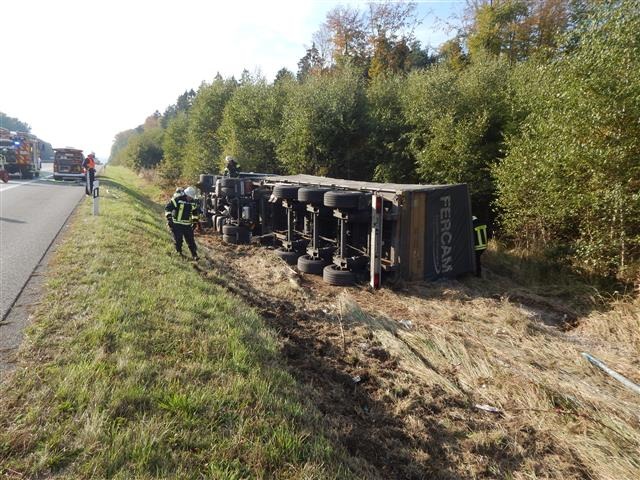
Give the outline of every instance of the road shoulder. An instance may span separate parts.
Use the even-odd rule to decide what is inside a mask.
[[[0,321],[0,380],[14,369],[17,354],[24,338],[24,331],[31,323],[33,319],[33,311],[43,297],[43,287],[46,280],[49,263],[58,246],[62,243],[68,230],[68,226],[78,208],[77,204],[58,232],[33,271],[14,303],[9,310],[4,320]]]

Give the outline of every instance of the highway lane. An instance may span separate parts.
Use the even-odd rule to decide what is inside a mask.
[[[0,183],[0,319],[4,319],[28,279],[72,211],[84,195],[84,183],[53,181],[50,164],[44,164],[40,179],[30,180],[19,180],[12,178],[8,184]],[[3,328],[0,324],[0,336]]]

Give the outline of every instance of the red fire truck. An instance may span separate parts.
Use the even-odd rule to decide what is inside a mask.
[[[36,136],[26,132],[12,132],[4,128],[0,128],[0,154],[3,158],[0,160],[4,165],[0,168],[7,174],[19,174],[21,178],[28,179],[39,177],[41,165],[40,156],[41,142]]]

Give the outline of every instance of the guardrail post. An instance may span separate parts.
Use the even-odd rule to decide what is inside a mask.
[[[99,182],[96,178],[94,181],[92,193],[93,203],[93,215],[98,217],[99,213]]]

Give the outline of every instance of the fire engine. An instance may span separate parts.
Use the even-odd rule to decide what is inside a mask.
[[[42,143],[35,135],[25,132],[12,132],[4,128],[0,128],[0,162],[0,171],[4,172],[5,176],[9,174],[17,174],[24,179],[31,179],[35,177],[39,177],[41,167],[40,152]]]

